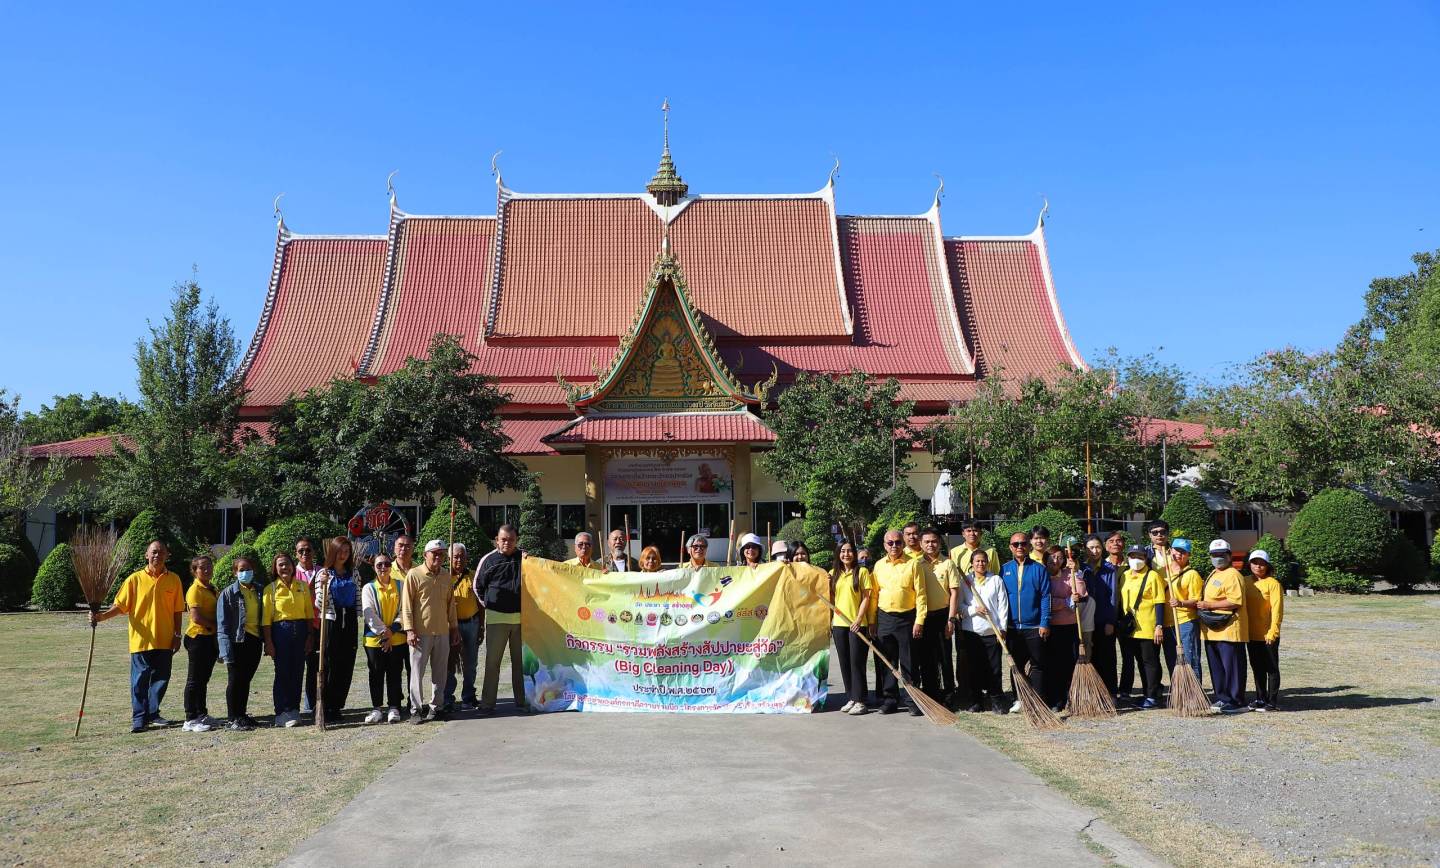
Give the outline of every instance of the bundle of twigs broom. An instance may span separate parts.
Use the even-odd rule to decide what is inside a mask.
[[[115,583],[121,564],[128,556],[128,546],[119,544],[114,531],[87,525],[78,529],[71,539],[72,559],[77,579],[90,612],[97,613]],[[82,694],[73,737],[78,737],[87,697],[95,644],[96,626],[92,623],[92,633]]]
[[[1170,708],[1175,715],[1186,717],[1203,717],[1213,713],[1208,699],[1198,677],[1190,665],[1180,641],[1178,617],[1175,628],[1176,661],[1171,680]],[[1173,584],[1170,553],[1168,549],[1163,554],[1166,571],[1166,581],[1167,601],[1172,613],[1176,612],[1176,597]]]
[[[1083,719],[1115,718],[1117,713],[1113,698],[1105,683],[1091,661],[1083,627],[1082,607],[1078,596],[1072,594],[1079,644],[1077,663],[1071,681],[1067,705],[1072,716]],[[1072,587],[1078,567],[1072,559]]]

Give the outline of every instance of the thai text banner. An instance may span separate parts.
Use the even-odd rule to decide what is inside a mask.
[[[527,700],[538,709],[548,711],[808,712],[820,706],[828,692],[829,612],[817,595],[828,594],[828,575],[814,566],[773,563],[758,568],[734,567],[679,568],[656,573],[602,573],[529,556],[524,560],[522,607],[523,667]]]

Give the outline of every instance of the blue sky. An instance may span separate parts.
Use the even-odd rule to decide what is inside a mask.
[[[272,197],[284,190],[286,222],[298,233],[381,233],[386,225],[385,175],[396,168],[400,206],[415,213],[494,213],[488,158],[498,148],[507,184],[518,190],[585,192],[641,189],[657,162],[661,98],[673,102],[672,150],[694,192],[786,192],[819,189],[837,153],[842,213],[919,213],[928,207],[938,171],[946,178],[943,220],[947,234],[1021,234],[1032,228],[1044,193],[1052,203],[1048,234],[1060,301],[1081,352],[1093,360],[1108,346],[1156,355],[1211,380],[1270,346],[1327,347],[1359,316],[1371,277],[1408,271],[1412,252],[1440,247],[1440,114],[1436,108],[1440,7],[1432,3],[1186,4],[828,4],[800,12],[757,7],[521,4],[483,11],[478,4],[426,4],[424,13],[396,4],[175,6],[12,4],[7,10],[0,73],[8,84],[0,146],[0,290],[11,327],[0,347],[0,383],[30,408],[68,391],[134,394],[133,343],[193,268],[246,343],[260,312],[273,251]]]

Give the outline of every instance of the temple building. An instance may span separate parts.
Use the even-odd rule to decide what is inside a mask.
[[[373,236],[305,235],[279,220],[271,279],[241,369],[248,395],[242,417],[259,424],[288,396],[337,377],[378,378],[423,353],[436,331],[458,334],[480,372],[495,378],[509,399],[502,412],[510,453],[537,473],[561,534],[631,526],[636,546],[657,544],[668,561],[678,559],[681,537],[697,530],[711,534],[713,555],[722,556],[732,519],[737,532],[775,530],[795,512],[797,497],[764,473],[756,458],[775,441],[757,409],[801,370],[894,377],[920,415],[937,415],[973,395],[978,379],[1002,368],[1010,378],[1052,374],[1061,365],[1085,366],[1063,323],[1046,247],[1043,211],[1032,231],[1016,236],[947,236],[942,228],[940,193],[923,213],[906,216],[852,216],[838,212],[834,175],[815,193],[719,194],[695,192],[679,177],[666,134],[659,169],[642,192],[544,194],[513,191],[496,171],[495,213],[490,216],[420,216],[400,209],[392,187],[387,231]],[[521,493],[476,491],[482,528],[515,518]],[[932,497],[938,477],[922,452],[908,481],[925,501]]]

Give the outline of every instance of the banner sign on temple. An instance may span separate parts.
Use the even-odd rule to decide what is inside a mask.
[[[709,457],[678,458],[668,461],[640,457],[612,458],[605,464],[604,481],[607,500],[619,503],[729,502],[733,495],[733,473],[729,459],[720,455]]]

